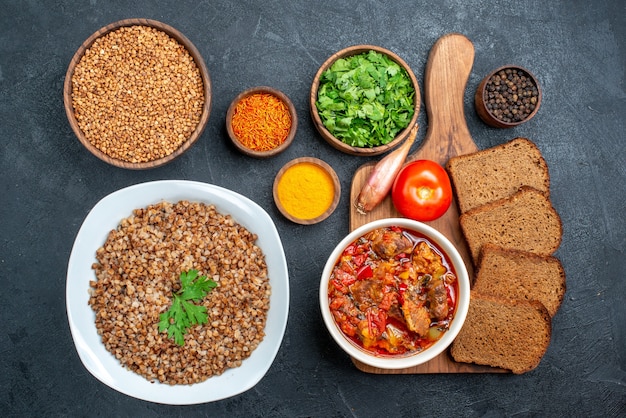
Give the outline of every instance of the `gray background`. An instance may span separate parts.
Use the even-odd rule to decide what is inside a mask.
[[[0,221],[0,410],[4,416],[155,416],[160,415],[235,416],[624,416],[626,411],[625,207],[625,116],[626,9],[623,1],[389,1],[135,1],[1,1],[0,6]],[[465,111],[471,135],[481,149],[521,136],[535,140],[550,167],[552,200],[564,223],[564,240],[557,253],[566,270],[568,290],[560,312],[554,317],[552,343],[538,368],[526,375],[368,375],[357,370],[329,337],[321,321],[317,301],[318,282],[322,267],[333,246],[348,232],[349,188],[354,170],[370,159],[345,155],[328,146],[316,132],[309,116],[308,101],[311,79],[323,61],[337,50],[355,44],[372,43],[393,50],[411,66],[422,86],[427,55],[438,37],[450,32],[461,32],[474,43],[476,54],[465,97]],[[158,179],[198,180],[231,189],[258,202],[273,218],[284,243],[290,273],[290,314],[286,334],[275,362],[263,380],[246,393],[216,403],[178,407],[147,403],[118,393],[93,378],[81,364],[72,342],[65,311],[65,278],[68,258],[76,233],[89,210],[105,195],[126,186]],[[213,83],[213,109],[205,133],[188,153],[165,167],[144,171],[128,171],[109,166],[87,153],[72,133],[63,110],[62,89],[67,66],[79,45],[101,26],[129,17],[152,18],[174,26],[194,42],[206,61]],[[228,143],[223,121],[229,104],[237,93],[256,84],[282,89],[294,102],[301,120],[295,143],[283,154],[269,160],[254,160],[240,154]],[[275,173],[287,160],[304,156],[319,157],[335,167],[344,192],[338,209],[328,220],[313,226],[298,226],[284,219],[273,205],[271,188]],[[545,100],[535,120],[512,130],[490,129],[475,115],[472,98],[478,82],[491,70],[508,62],[526,66],[540,78]],[[428,121],[422,106],[418,142],[425,136]]]

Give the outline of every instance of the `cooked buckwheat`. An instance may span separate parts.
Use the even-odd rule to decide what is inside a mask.
[[[97,262],[92,265],[98,280],[90,281],[90,305],[96,314],[95,324],[104,345],[125,367],[138,373],[151,381],[155,380],[173,385],[198,383],[242,364],[263,339],[271,289],[264,254],[256,244],[257,236],[211,205],[181,201],[175,204],[165,202],[134,210],[132,216],[123,219],[115,230],[111,231],[105,243],[96,253]],[[186,335],[184,346],[179,346],[167,336],[167,332],[158,333],[159,315],[170,307],[172,291],[179,290],[179,273],[193,269],[219,283],[201,303],[207,308],[208,324],[193,326]]]

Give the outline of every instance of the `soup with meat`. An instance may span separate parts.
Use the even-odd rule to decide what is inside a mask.
[[[333,268],[328,286],[329,306],[338,328],[355,344],[365,350],[380,355],[407,355],[426,349],[439,339],[448,329],[455,312],[458,281],[452,266],[444,252],[426,237],[418,232],[399,227],[384,227],[369,232],[356,240],[346,247]]]

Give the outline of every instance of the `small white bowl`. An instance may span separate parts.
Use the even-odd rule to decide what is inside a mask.
[[[352,358],[370,366],[382,369],[401,369],[408,368],[425,363],[434,358],[446,350],[458,334],[465,320],[469,306],[470,296],[470,283],[468,273],[462,258],[452,243],[442,234],[433,228],[423,223],[405,218],[388,218],[374,221],[357,228],[349,234],[334,248],[325,265],[321,278],[319,294],[322,317],[329,332],[338,345]],[[362,349],[347,339],[337,325],[330,311],[328,299],[328,283],[333,268],[344,249],[356,239],[375,229],[389,226],[396,226],[412,230],[424,235],[443,250],[452,264],[458,280],[458,290],[456,311],[449,328],[438,341],[425,350],[412,354],[397,357],[391,356],[374,355]]]

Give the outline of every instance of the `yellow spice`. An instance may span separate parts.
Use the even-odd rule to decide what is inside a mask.
[[[277,193],[281,204],[288,213],[297,218],[306,220],[315,218],[321,215],[331,206],[334,196],[334,185],[331,176],[322,168],[316,164],[304,162],[294,165],[287,169],[279,181],[277,188]]]

